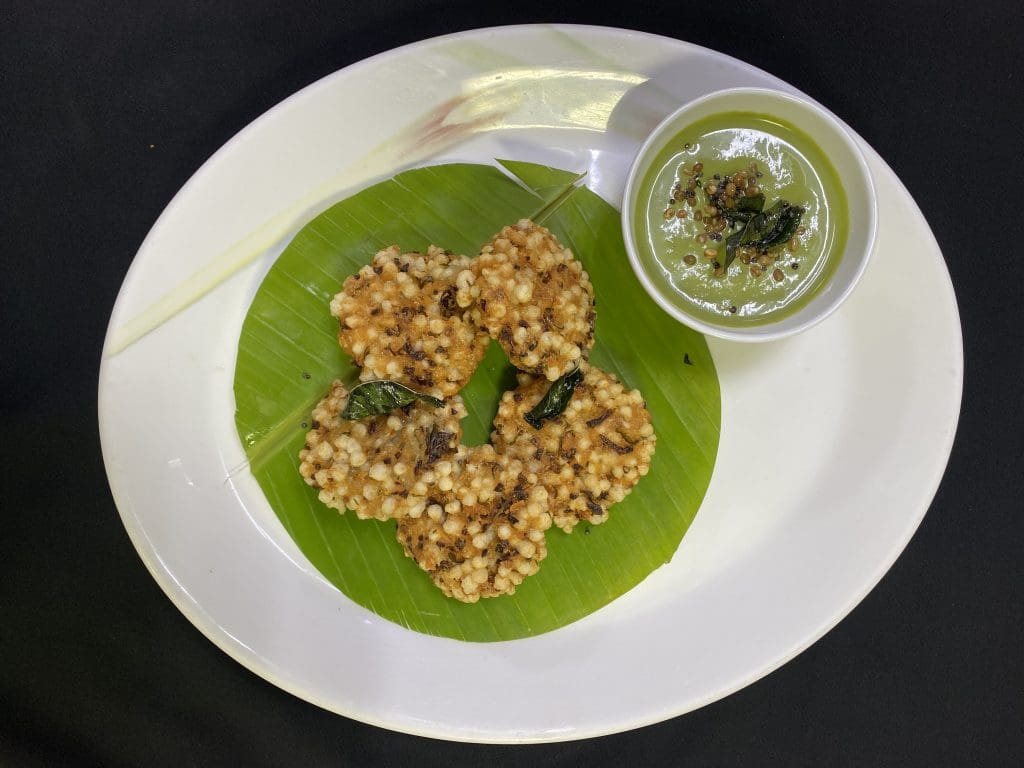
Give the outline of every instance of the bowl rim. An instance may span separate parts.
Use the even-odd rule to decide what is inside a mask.
[[[733,341],[748,342],[763,342],[787,338],[807,330],[828,318],[845,302],[859,282],[875,250],[877,231],[877,190],[865,156],[858,141],[844,122],[832,112],[812,99],[788,92],[765,87],[736,87],[713,91],[684,103],[663,118],[640,145],[628,170],[622,198],[621,219],[625,248],[632,268],[649,297],[676,320],[706,335]],[[667,130],[677,125],[681,116],[708,103],[737,96],[748,96],[772,99],[818,114],[831,128],[836,138],[848,149],[860,176],[857,184],[866,192],[868,204],[867,235],[863,250],[856,255],[857,266],[843,286],[823,308],[809,312],[810,305],[805,305],[793,315],[761,325],[727,327],[698,318],[668,300],[640,262],[633,223],[634,199],[642,170],[646,170],[644,162],[653,156],[652,148],[658,144]],[[808,315],[790,326],[780,328],[779,324],[799,318],[804,314]],[[848,199],[850,186],[844,183]],[[848,259],[850,254],[844,252],[841,258]]]

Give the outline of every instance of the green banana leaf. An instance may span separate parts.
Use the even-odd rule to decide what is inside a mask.
[[[620,596],[673,556],[707,489],[716,456],[720,430],[720,394],[716,373],[703,337],[675,322],[648,298],[630,268],[623,244],[618,211],[594,193],[576,184],[580,175],[538,165],[501,161],[510,175],[490,165],[452,164],[410,170],[364,190],[318,215],[295,236],[263,280],[242,326],[235,377],[236,424],[254,475],[286,530],[312,564],[345,595],[375,613],[414,631],[471,641],[509,640],[540,634],[576,621]],[[597,303],[596,344],[590,360],[644,394],[659,438],[650,472],[624,501],[612,507],[609,521],[599,526],[579,525],[571,535],[554,528],[547,534],[549,553],[538,574],[527,579],[514,594],[466,605],[444,596],[404,552],[395,538],[395,522],[362,521],[323,506],[298,474],[298,457],[311,409],[336,377],[354,381],[356,371],[337,343],[337,325],[327,306],[345,278],[369,261],[378,249],[395,243],[410,251],[436,244],[459,253],[474,254],[501,227],[526,216],[542,220],[583,263],[593,281]],[[469,414],[464,423],[465,444],[486,443],[501,393],[515,385],[514,371],[494,342],[463,394]]]

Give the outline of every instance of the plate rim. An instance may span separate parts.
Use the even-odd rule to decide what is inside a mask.
[[[159,564],[159,557],[133,516],[125,513],[127,501],[111,472],[110,438],[103,417],[103,396],[109,363],[107,348],[122,318],[122,298],[139,269],[139,258],[179,200],[193,189],[221,155],[230,151],[265,119],[288,108],[294,100],[305,98],[337,78],[351,74],[378,61],[458,38],[512,31],[537,31],[541,30],[588,31],[617,35],[624,34],[700,51],[756,72],[772,82],[792,88],[788,83],[753,64],[697,43],[629,28],[598,25],[551,23],[529,23],[468,29],[411,42],[364,58],[317,78],[259,114],[228,139],[196,169],[169,200],[138,247],[119,288],[105,334],[98,377],[97,410],[101,451],[110,490],[128,537],[147,570],[175,607],[212,643],[239,664],[280,689],[321,708],[367,724],[415,736],[470,743],[521,744],[580,740],[636,729],[675,718],[729,696],[774,672],[810,647],[842,621],[876,587],[908,545],[934,501],[950,459],[962,412],[964,375],[963,332],[958,303],[947,264],[929,223],[900,177],[876,151],[853,131],[865,152],[888,171],[900,191],[912,203],[929,238],[928,247],[939,255],[946,298],[958,331],[953,340],[956,353],[956,408],[946,431],[941,453],[943,457],[927,489],[920,493],[921,504],[862,587],[811,634],[783,654],[740,679],[703,697],[638,718],[620,718],[615,727],[575,727],[570,733],[554,732],[489,736],[457,730],[431,730],[430,723],[421,728],[410,727],[401,722],[339,706],[277,675],[257,654],[248,658],[202,610],[184,598],[172,574]]]

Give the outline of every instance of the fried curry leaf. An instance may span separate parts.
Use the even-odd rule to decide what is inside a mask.
[[[768,230],[760,239],[758,244],[761,248],[768,249],[785,243],[794,235],[800,223],[804,211],[802,207],[793,205],[785,201],[780,201],[782,205],[772,221]]]
[[[772,207],[752,218],[745,228],[741,243],[745,245],[749,244],[762,249],[767,249],[781,244],[789,239],[798,227],[804,211],[802,207],[794,205],[780,198]]]
[[[725,260],[722,265],[726,271],[736,257],[736,252],[738,247],[741,243],[742,238],[749,227],[749,223],[748,225],[729,236],[726,240],[726,253]]]
[[[583,379],[583,373],[578,366],[577,368],[553,382],[544,396],[533,409],[524,416],[525,420],[536,429],[540,429],[544,421],[556,418],[562,414],[567,406],[577,386]]]
[[[444,404],[440,399],[415,391],[395,382],[384,380],[362,382],[351,391],[348,402],[341,415],[343,419],[354,420],[388,413],[398,408],[409,405],[418,400],[425,402],[439,408]]]
[[[753,215],[741,229],[726,238],[726,254],[723,266],[727,270],[736,257],[738,248],[742,246],[749,246],[762,250],[767,250],[787,242],[795,233],[798,228],[805,209],[780,198],[770,209]],[[761,205],[763,205],[763,195],[761,195]]]
[[[747,222],[763,210],[765,198],[762,192],[755,195],[751,195],[742,197],[737,200],[733,208],[720,209],[722,213],[731,224],[738,222]]]

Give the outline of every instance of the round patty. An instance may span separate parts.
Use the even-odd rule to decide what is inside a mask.
[[[536,473],[548,492],[550,509],[555,525],[568,532],[582,519],[595,525],[608,520],[608,507],[624,498],[649,468],[656,442],[650,414],[639,391],[626,389],[613,375],[584,362],[582,368],[584,375],[562,415],[544,423],[540,429],[533,428],[524,418],[548,391],[550,381],[522,374],[519,387],[502,395],[492,434],[492,443],[499,452],[521,461],[532,472]]]
[[[487,347],[488,338],[456,303],[455,277],[470,265],[470,260],[431,245],[426,254],[401,252],[396,245],[377,253],[372,262],[347,280],[330,304],[331,314],[340,320],[339,343],[361,368],[361,380],[388,379],[418,391],[441,397],[449,397],[460,391],[470,379]]]
[[[551,526],[546,489],[530,476],[521,462],[496,453],[491,445],[469,448],[465,457],[455,462],[451,489],[432,497],[425,513],[417,518],[406,517],[398,522],[397,537],[407,553],[446,595],[472,604],[481,598],[513,593],[526,577],[537,572],[546,554],[545,531]]]
[[[458,306],[467,309],[472,320],[500,343],[513,366],[554,380],[573,369],[593,345],[595,316],[592,285],[580,262],[546,229],[524,218],[514,226],[507,226],[482,248],[481,254],[456,278]]]
[[[343,419],[340,415],[348,401],[349,391],[337,380],[328,394],[313,410],[310,430],[300,454],[300,472],[306,483],[318,489],[320,502],[341,512],[351,508],[360,519],[388,519],[422,515],[427,506],[427,498],[433,489],[452,486],[447,477],[453,471],[454,461],[467,450],[461,446],[461,420],[467,414],[461,397],[453,396],[440,409],[419,401],[388,414],[356,420]]]

